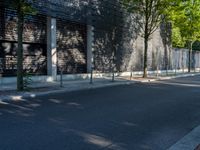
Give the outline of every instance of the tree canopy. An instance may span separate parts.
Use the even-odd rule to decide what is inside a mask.
[[[175,45],[179,45],[185,43],[193,43],[198,40],[200,39],[200,0],[179,0],[172,4],[168,12],[170,20],[172,21],[173,27],[173,35],[174,33],[173,40]],[[177,36],[179,36],[182,38],[177,38]]]
[[[181,46],[186,45],[189,50],[189,59],[188,70],[190,73],[191,65],[191,60],[194,41],[195,42],[199,40],[200,40],[200,0],[178,0],[175,2],[171,3],[171,4],[167,13],[169,18],[172,22],[173,26],[173,44],[178,47]]]

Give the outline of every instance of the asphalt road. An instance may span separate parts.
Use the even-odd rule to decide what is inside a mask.
[[[168,148],[194,128],[200,124],[200,76],[196,76],[153,83],[136,84],[103,88],[66,93],[54,94],[38,97],[21,102],[17,102],[7,105],[0,104],[0,150],[164,150]]]

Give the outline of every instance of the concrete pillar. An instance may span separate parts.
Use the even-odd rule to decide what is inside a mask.
[[[94,27],[90,25],[88,25],[87,28],[87,71],[88,73],[91,72],[91,68],[93,67],[93,60],[94,62],[93,57],[93,48],[94,34],[93,29],[94,31]]]
[[[56,35],[56,19],[54,18],[48,17],[47,20],[47,71],[48,75],[52,77],[53,80],[56,80],[57,72],[57,51],[56,46],[57,48],[56,42],[57,44]]]

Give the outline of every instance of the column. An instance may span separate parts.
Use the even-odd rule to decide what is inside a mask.
[[[88,25],[87,28],[87,71],[88,73],[91,72],[91,68],[93,67],[93,60],[94,62],[93,57],[93,49],[94,35],[94,31],[93,33],[94,27],[90,25]]]
[[[53,80],[56,80],[57,72],[57,51],[56,46],[57,48],[56,43],[57,43],[56,38],[56,19],[54,18],[48,17],[47,20],[47,70],[48,76],[51,76]]]

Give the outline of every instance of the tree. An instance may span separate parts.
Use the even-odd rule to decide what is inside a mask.
[[[32,7],[30,1],[29,2],[25,0],[16,0],[11,2],[13,7],[17,12],[17,19],[18,17],[17,26],[18,41],[17,58],[17,90],[20,91],[24,90],[23,75],[23,37],[24,19],[25,15],[35,13],[35,11]]]
[[[180,48],[184,48],[186,43],[185,39],[183,38],[185,37],[182,37],[179,27],[177,27],[174,25],[172,25],[172,46],[175,47]]]
[[[200,0],[180,0],[178,1],[172,5],[168,12],[170,18],[174,25],[174,31],[175,29],[179,30],[183,44],[185,42],[189,50],[188,73],[189,72],[191,71],[191,65],[193,45],[195,41],[200,40]],[[177,42],[178,42],[178,39],[173,39]],[[175,33],[172,34],[176,34],[176,31]]]
[[[133,14],[133,17],[135,17],[136,22],[140,27],[142,36],[144,39],[144,59],[143,72],[143,76],[144,78],[147,77],[147,64],[148,46],[148,42],[151,37],[151,36],[158,28],[160,24],[161,24],[165,17],[164,12],[167,6],[168,6],[168,0],[122,0],[122,3],[127,11]]]

